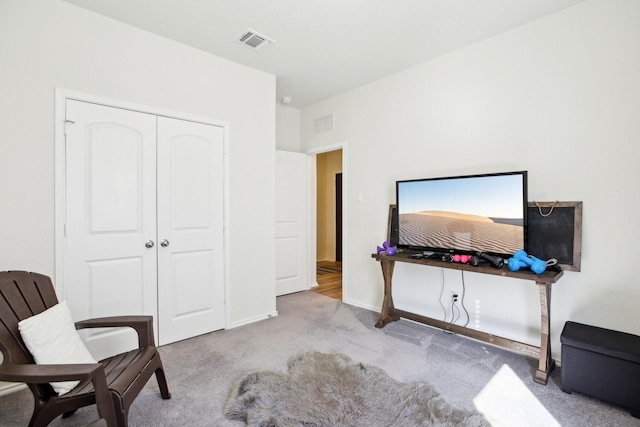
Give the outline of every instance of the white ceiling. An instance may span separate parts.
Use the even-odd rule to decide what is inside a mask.
[[[300,108],[346,91],[561,10],[585,0],[64,0],[73,4],[230,60],[277,76],[277,101],[286,95],[292,98],[290,105]],[[274,44],[257,52],[236,41],[248,28],[275,40]]]

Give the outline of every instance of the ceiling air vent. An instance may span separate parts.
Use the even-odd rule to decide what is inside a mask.
[[[253,30],[249,29],[240,36],[238,40],[239,42],[252,49],[258,51],[276,42],[275,41]]]

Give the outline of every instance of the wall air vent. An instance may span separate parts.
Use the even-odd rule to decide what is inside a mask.
[[[334,129],[334,115],[333,113],[314,119],[314,133],[318,133]]]
[[[238,41],[244,45],[254,50],[258,51],[276,42],[275,41],[250,29],[245,32],[239,37]]]

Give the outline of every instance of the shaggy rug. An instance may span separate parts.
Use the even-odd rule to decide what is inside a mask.
[[[429,383],[399,383],[379,368],[355,362],[343,354],[311,352],[297,355],[288,360],[288,373],[268,371],[256,372],[243,376],[232,387],[224,408],[225,415],[228,419],[243,421],[250,427],[284,427],[303,426],[307,427],[336,426],[362,427],[383,426],[417,427],[428,426],[486,426],[490,425],[480,413],[456,408],[447,403]]]

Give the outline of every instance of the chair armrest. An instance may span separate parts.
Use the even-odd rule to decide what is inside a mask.
[[[86,364],[53,364],[49,365],[25,364],[17,364],[3,363],[0,367],[0,380],[14,382],[37,383],[46,383],[58,381],[87,380],[93,380],[94,377],[102,375],[104,378],[104,372],[102,364],[98,363]]]
[[[75,325],[76,329],[111,327],[130,327],[137,331],[139,347],[143,347],[150,346],[155,347],[155,342],[153,328],[153,317],[146,315],[130,315],[128,316],[116,316],[88,319],[76,322]]]
[[[46,383],[59,381],[82,380],[89,380],[93,383],[95,395],[96,404],[99,416],[105,420],[107,427],[116,427],[116,422],[114,405],[107,384],[103,365],[99,363],[87,364],[64,364],[52,365],[22,364],[18,365],[9,363],[6,361],[0,365],[0,379],[6,381],[30,383]]]

